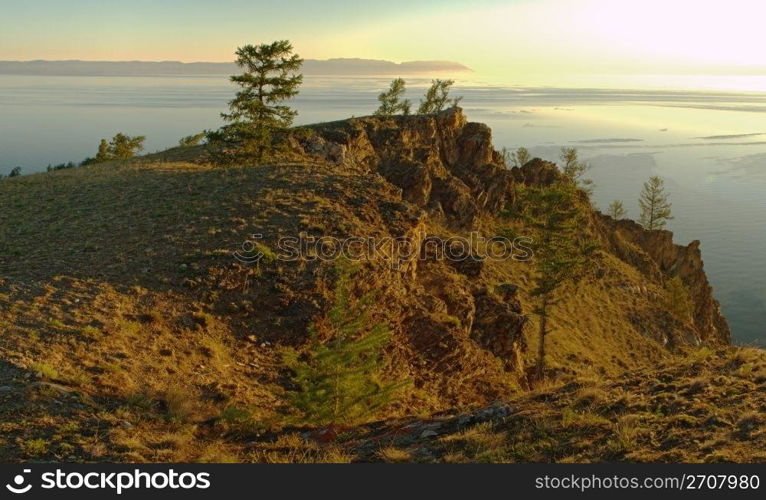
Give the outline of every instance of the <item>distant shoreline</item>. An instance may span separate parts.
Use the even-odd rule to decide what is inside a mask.
[[[197,62],[187,63],[172,61],[153,62],[149,61],[92,61],[70,60],[56,61],[37,60],[33,61],[0,61],[0,75],[73,76],[189,76],[228,75],[239,71],[234,63]],[[342,58],[324,60],[306,59],[302,68],[303,74],[328,76],[341,75],[370,76],[377,75],[402,75],[424,73],[457,73],[472,72],[470,68],[460,63],[448,61],[409,61],[398,63],[383,60]]]

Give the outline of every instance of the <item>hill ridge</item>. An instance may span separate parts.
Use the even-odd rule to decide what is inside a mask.
[[[101,452],[116,460],[199,460],[206,453],[246,453],[237,435],[251,436],[285,415],[284,394],[288,386],[280,354],[280,346],[306,346],[308,326],[332,306],[333,263],[317,259],[275,259],[281,239],[295,236],[346,238],[406,238],[416,250],[395,261],[374,258],[363,262],[352,293],[378,292],[372,319],[388,324],[393,334],[385,369],[389,376],[413,381],[400,400],[385,412],[388,418],[484,406],[528,391],[527,369],[534,352],[530,265],[511,259],[438,259],[426,252],[430,239],[496,235],[505,224],[501,214],[515,203],[514,186],[547,184],[560,176],[557,166],[537,159],[520,168],[506,169],[486,125],[469,122],[459,108],[435,115],[403,117],[365,117],[303,127],[289,138],[290,148],[278,162],[222,170],[205,164],[204,147],[180,148],[145,157],[4,180],[0,185],[0,343],[7,376],[0,382],[29,414],[29,426],[20,426],[5,412],[10,437],[0,443],[0,456],[15,460],[32,454],[21,443],[42,439],[50,443],[38,456],[58,456],[56,430],[71,424],[84,397],[103,413],[101,434],[109,436]],[[578,286],[562,289],[562,300],[551,320],[549,372],[555,379],[607,378],[673,361],[684,347],[729,345],[731,337],[704,273],[698,243],[675,245],[668,231],[647,232],[630,221],[617,221],[591,210],[586,230],[602,243],[598,273]],[[693,322],[679,321],[656,300],[670,274],[679,274],[690,289],[695,311]],[[75,456],[91,460],[99,450],[89,449],[87,436],[65,438]],[[254,263],[234,256],[255,248],[270,257]],[[65,404],[57,417],[47,413],[49,397]],[[170,433],[187,443],[162,447]]]

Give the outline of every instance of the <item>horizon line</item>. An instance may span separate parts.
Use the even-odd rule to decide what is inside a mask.
[[[129,59],[108,60],[104,59],[84,59],[75,58],[71,59],[0,59],[0,63],[9,63],[60,62],[110,63],[166,63],[189,64],[234,64],[235,60],[221,61],[185,61],[169,59],[163,60]],[[309,58],[303,58],[304,61],[324,62],[339,61],[349,61],[380,62],[398,65],[418,63],[432,63],[451,64],[460,66],[468,70],[473,71],[473,69],[460,62],[444,59],[420,59],[399,61],[399,62],[386,59],[382,59],[358,57],[334,57],[325,59]]]

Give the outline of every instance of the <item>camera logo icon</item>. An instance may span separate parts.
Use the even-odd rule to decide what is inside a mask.
[[[242,245],[240,250],[235,251],[233,254],[236,259],[241,262],[248,265],[252,265],[256,264],[264,257],[264,253],[260,250],[259,243],[256,241],[263,238],[263,234],[253,234],[250,239],[246,240]]]
[[[21,474],[17,474],[13,479],[12,484],[6,484],[6,488],[11,492],[15,494],[23,494],[28,492],[32,487],[31,483],[24,486],[24,484],[26,481],[26,477]],[[23,472],[25,475],[31,473],[31,469],[24,469]]]

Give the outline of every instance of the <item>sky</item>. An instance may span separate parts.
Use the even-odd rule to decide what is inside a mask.
[[[31,60],[35,59],[229,61],[237,45],[291,39],[297,52],[305,58],[362,57],[395,61],[420,60],[456,60],[486,75],[580,73],[585,74],[676,73],[725,74],[766,74],[766,31],[762,26],[766,8],[764,0],[423,0],[389,0],[382,2],[339,0],[308,1],[210,0],[0,0],[0,60]]]

